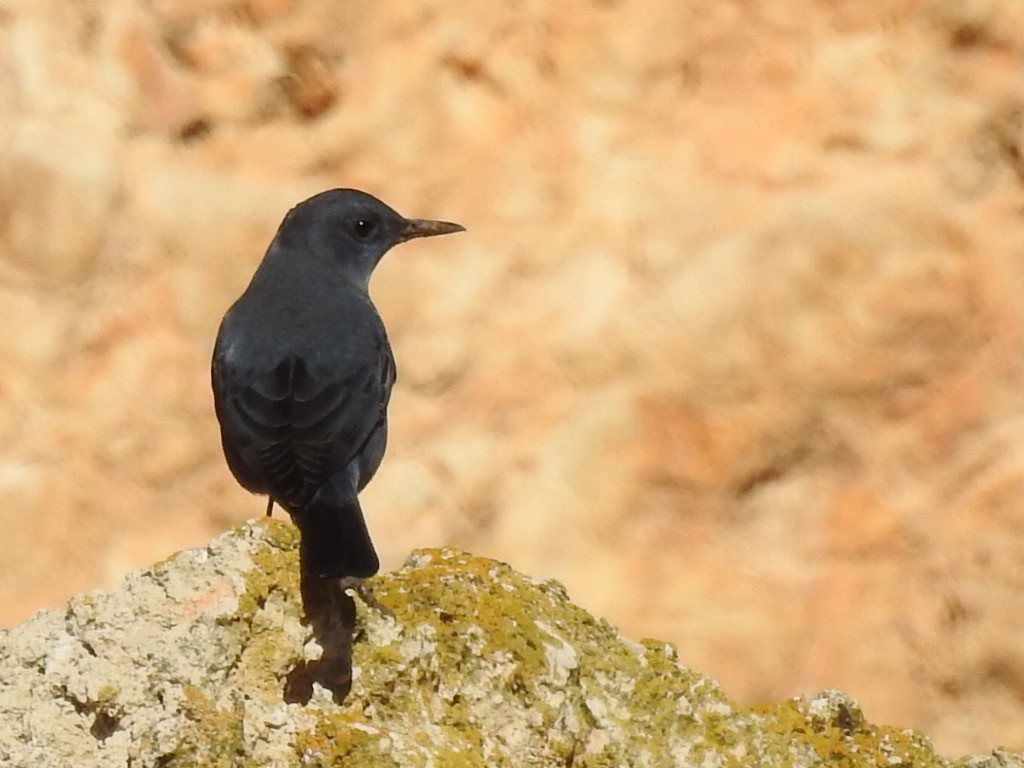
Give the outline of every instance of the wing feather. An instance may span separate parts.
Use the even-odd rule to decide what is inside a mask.
[[[291,356],[261,370],[240,366],[219,355],[214,360],[214,389],[230,467],[245,488],[267,494],[289,509],[301,508],[326,479],[357,457],[370,437],[386,419],[386,408],[395,378],[395,365],[385,338],[375,344],[375,362],[347,375],[311,370],[303,359]]]

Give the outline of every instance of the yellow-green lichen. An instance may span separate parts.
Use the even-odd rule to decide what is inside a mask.
[[[376,765],[385,768],[398,768],[399,764],[389,758],[385,751],[380,735],[368,730],[364,722],[348,713],[331,715],[321,714],[313,731],[298,733],[295,745],[298,758],[303,765],[316,767],[341,766],[348,768],[371,768]]]
[[[100,687],[96,694],[96,704],[101,707],[108,707],[115,701],[119,693],[119,689],[115,685],[109,684],[105,684]]]
[[[244,758],[246,752],[243,722],[244,708],[241,695],[235,696],[229,709],[221,709],[201,690],[195,686],[185,685],[182,690],[184,699],[182,705],[187,724],[178,735],[178,748],[160,763],[167,768],[202,765],[211,768],[231,768],[238,765]]]
[[[281,592],[283,598],[282,605],[294,613],[300,609],[299,590],[298,532],[294,525],[271,518],[258,524],[258,529],[263,532],[262,540],[252,553],[253,567],[245,573],[246,590],[239,598],[238,614],[251,616],[257,613],[272,592]]]
[[[909,731],[867,727],[857,707],[846,699],[784,704],[769,710],[749,711],[732,706],[715,683],[681,666],[673,646],[653,640],[637,644],[623,641],[611,627],[571,604],[558,584],[526,580],[505,565],[450,550],[416,552],[413,567],[373,580],[376,596],[394,611],[398,625],[391,643],[356,643],[354,661],[361,674],[345,710],[366,714],[362,723],[335,720],[330,727],[360,729],[358,737],[318,728],[318,742],[344,746],[345,754],[379,758],[382,753],[401,756],[402,765],[416,764],[428,745],[465,765],[476,764],[486,752],[489,765],[523,764],[514,744],[503,740],[493,701],[520,730],[515,737],[539,750],[537,759],[595,768],[625,764],[657,764],[670,755],[686,754],[691,762],[739,767],[751,764],[864,766],[908,764],[925,767],[944,765],[924,739]],[[378,620],[360,609],[361,621]],[[389,732],[387,723],[404,724]],[[358,751],[348,742],[355,737]]]
[[[377,599],[395,613],[392,619],[358,601],[351,691],[340,705],[322,690],[289,717],[291,754],[297,764],[309,766],[471,768],[557,764],[580,768],[685,764],[740,768],[754,764],[785,768],[818,765],[842,768],[907,765],[919,768],[949,768],[924,738],[913,732],[868,725],[856,704],[836,692],[748,710],[731,704],[716,683],[680,665],[675,647],[652,639],[638,644],[623,640],[612,627],[572,604],[559,584],[529,580],[504,564],[448,549],[415,552],[408,567],[370,580]],[[253,568],[245,574],[245,591],[234,614],[220,622],[237,641],[238,657],[226,675],[239,692],[229,706],[217,706],[198,689],[187,689],[184,707],[190,726],[172,764],[226,765],[237,753],[245,707],[256,698],[277,705],[284,677],[299,662],[308,629],[296,630],[301,612],[296,533],[291,525],[273,521],[249,527]]]
[[[216,701],[199,686],[185,685],[182,689],[181,711],[186,725],[176,735],[174,748],[162,756],[161,765],[169,767],[198,765],[226,768],[246,762],[246,737],[244,723],[246,707],[258,699],[264,704],[274,706],[281,702],[284,675],[301,659],[301,644],[284,634],[284,626],[297,623],[300,606],[298,579],[297,536],[289,524],[273,520],[243,528],[232,535],[254,540],[248,551],[254,565],[244,572],[244,589],[233,612],[218,617],[214,623],[220,628],[217,641],[223,649],[225,682],[230,686],[230,695]]]
[[[763,756],[784,767],[794,754],[802,757],[801,765],[810,761],[840,768],[855,768],[872,766],[913,766],[917,768],[941,768],[949,763],[936,755],[930,742],[917,732],[867,724],[857,705],[845,697],[826,693],[813,700],[815,707],[810,710],[805,700],[791,700],[777,705],[758,707],[750,711],[750,717],[737,719],[743,726],[738,733],[746,743],[763,744]]]
[[[516,720],[508,738],[521,739],[526,730],[548,760],[586,759],[597,765],[604,760],[613,765],[636,749],[664,750],[669,734],[680,731],[680,697],[703,678],[679,669],[673,648],[663,643],[633,644],[622,642],[613,628],[570,603],[560,584],[527,580],[506,565],[451,550],[418,552],[412,557],[418,566],[373,580],[375,595],[394,612],[400,632],[389,644],[356,643],[353,663],[362,673],[349,699],[357,698],[375,728],[418,712],[436,731],[408,739],[407,747],[442,747],[473,761],[488,749],[490,764],[499,764],[516,753],[516,744],[504,743],[500,729]],[[601,727],[601,720],[609,717],[609,743],[588,754],[579,750],[585,733]],[[707,685],[700,698],[716,704],[725,700],[714,685]],[[559,734],[562,727],[578,730],[582,736]],[[361,619],[375,619],[361,608]]]
[[[282,633],[285,618],[298,619],[301,609],[297,550],[298,536],[293,524],[270,519],[253,527],[262,534],[257,544],[251,551],[253,566],[244,573],[245,589],[239,597],[237,610],[221,619],[219,624],[233,631],[238,642],[238,663],[234,665],[233,675],[240,687],[250,693],[258,692],[266,696],[279,696],[282,688],[281,677],[300,660],[301,649],[292,638],[285,637]]]

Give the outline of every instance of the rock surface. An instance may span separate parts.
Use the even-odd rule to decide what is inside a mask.
[[[352,0],[7,0],[0,2],[0,490],[0,619],[5,627],[224,530],[261,510],[230,478],[220,454],[207,378],[218,318],[246,283],[286,208],[305,195],[335,185],[366,187],[406,214],[459,220],[470,232],[450,242],[409,244],[384,262],[371,285],[399,358],[389,456],[363,499],[386,568],[414,548],[454,545],[565,583],[579,604],[633,635],[666,638],[745,704],[835,687],[851,693],[876,720],[922,729],[949,754],[1024,747],[1024,266],[1024,5],[1018,0],[884,0],[880,2],[616,0],[474,4],[445,0],[389,4]]]
[[[301,620],[295,531],[288,523],[259,521],[223,535],[204,549],[182,552],[146,571],[130,575],[119,590],[76,596],[63,611],[46,611],[0,636],[0,762],[6,766],[73,765],[82,767],[269,766],[539,766],[892,766],[988,768],[1024,765],[1024,756],[1003,752],[954,762],[940,758],[920,733],[868,724],[854,701],[836,690],[751,710],[731,704],[715,682],[681,665],[674,646],[660,641],[631,642],[569,601],[561,584],[527,578],[504,564],[450,549],[417,551],[401,570],[373,579],[375,594],[394,614],[360,608],[352,648],[351,690],[340,703],[315,682],[303,703],[287,702],[287,679],[298,666],[315,663],[322,650]]]

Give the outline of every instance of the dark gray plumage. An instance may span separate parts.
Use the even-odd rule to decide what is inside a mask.
[[[303,567],[312,575],[329,578],[373,576],[380,566],[356,496],[380,466],[387,440],[387,406],[397,373],[383,323],[368,295],[368,283],[373,269],[389,248],[408,239],[462,231],[464,227],[453,223],[405,218],[377,199],[358,190],[339,189],[323,192],[297,205],[286,216],[249,286],[225,315],[218,334],[211,367],[214,399],[227,464],[238,482],[250,492],[269,495],[268,514],[275,502],[289,512],[300,530]]]

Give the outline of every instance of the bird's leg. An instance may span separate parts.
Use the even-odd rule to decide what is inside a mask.
[[[268,496],[268,502],[266,510],[266,516],[268,517],[272,516],[274,501],[272,497]]]
[[[344,593],[350,590],[356,595],[370,608],[377,611],[387,617],[395,618],[393,611],[377,599],[368,585],[365,580],[357,577],[349,576],[339,579],[339,586]]]

